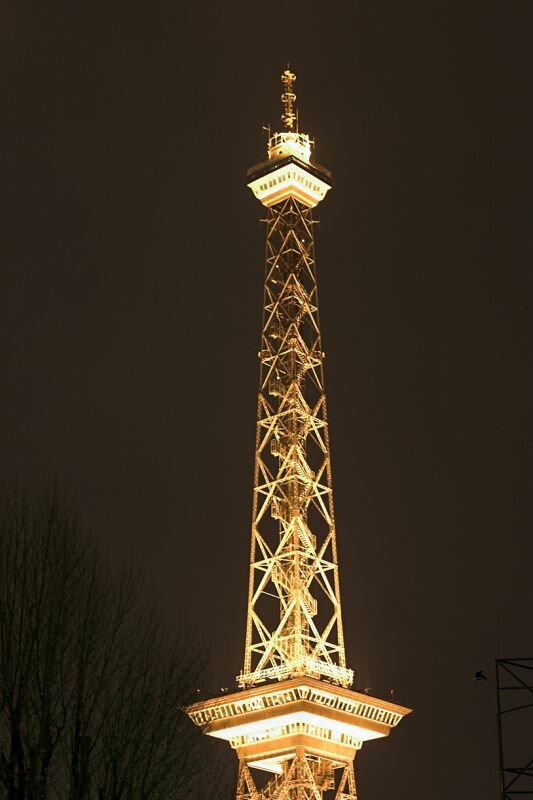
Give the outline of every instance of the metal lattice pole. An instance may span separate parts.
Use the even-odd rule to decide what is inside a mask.
[[[387,735],[410,710],[392,703],[350,690],[354,672],[346,666],[341,610],[327,412],[315,258],[313,210],[329,191],[331,174],[311,159],[312,141],[298,130],[293,75],[288,69],[282,75],[283,131],[269,136],[267,160],[249,170],[249,186],[266,209],[266,255],[258,401],[248,603],[244,663],[238,681],[242,691],[198,703],[188,709],[189,716],[210,735],[228,740],[240,758],[236,800],[357,800],[353,759],[365,740]]]
[[[268,210],[264,305],[256,445],[250,586],[244,668],[239,680],[244,687],[262,680],[303,674],[324,675],[343,686],[351,684],[352,672],[346,669],[340,602],[323,366],[323,353],[319,325],[312,210],[290,196]]]

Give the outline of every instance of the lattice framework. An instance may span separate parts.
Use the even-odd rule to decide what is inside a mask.
[[[301,747],[300,750],[293,759],[284,763],[281,774],[275,775],[259,791],[248,767],[244,762],[240,761],[237,788],[237,800],[323,800],[324,793],[328,792],[337,800],[357,800],[353,762],[345,765],[335,765],[341,768],[341,774],[336,786],[333,763],[326,759],[311,759]]]
[[[312,210],[291,196],[268,210],[263,324],[260,356],[260,387],[258,403],[249,597],[244,668],[238,679],[241,686],[249,686],[268,679],[302,675],[323,675],[343,686],[351,685],[353,674],[346,666],[341,614],[327,413],[318,304]]]
[[[186,711],[207,734],[227,740],[240,757],[236,800],[357,800],[353,759],[365,740],[386,736],[410,710],[348,689],[354,674],[346,665],[341,609],[322,345],[319,320],[312,208],[322,200],[331,186],[329,172],[311,160],[312,139],[294,127],[294,74],[287,70],[282,75],[285,131],[269,136],[267,160],[249,170],[249,188],[267,209],[266,258],[257,415],[249,588],[244,663],[238,679],[242,692],[197,703]],[[252,770],[272,775],[264,781],[254,778]]]

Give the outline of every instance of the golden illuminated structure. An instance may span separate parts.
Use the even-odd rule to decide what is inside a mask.
[[[354,672],[346,666],[341,610],[322,348],[319,322],[312,211],[331,187],[331,174],[311,159],[312,140],[296,128],[294,74],[287,70],[282,74],[284,131],[269,136],[268,159],[249,170],[249,187],[267,210],[266,263],[260,369],[248,607],[244,664],[238,680],[241,691],[196,704],[188,709],[189,716],[210,735],[228,740],[239,757],[237,800],[356,800],[353,760],[364,741],[388,735],[410,709],[350,690]],[[262,781],[252,774],[259,769],[271,775]]]

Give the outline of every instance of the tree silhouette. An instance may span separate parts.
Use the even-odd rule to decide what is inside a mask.
[[[5,486],[0,489],[0,787],[6,800],[139,800],[209,798],[218,786],[214,769],[206,770],[201,737],[179,708],[193,699],[206,664],[184,631],[169,638],[152,607],[143,597],[142,575],[128,568],[114,576],[104,565],[95,545],[83,531],[78,515],[54,492],[35,497]]]

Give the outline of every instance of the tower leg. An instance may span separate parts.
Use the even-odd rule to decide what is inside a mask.
[[[245,762],[240,761],[237,785],[236,800],[260,800],[260,795],[257,790],[249,769]]]
[[[355,782],[354,767],[352,762],[344,768],[342,776],[335,796],[335,800],[357,800],[356,786]]]

